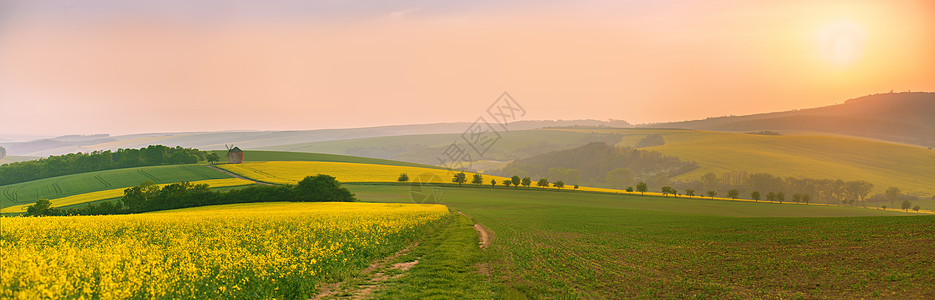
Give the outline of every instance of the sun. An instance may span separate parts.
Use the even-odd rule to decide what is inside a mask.
[[[859,59],[863,51],[865,37],[866,35],[864,29],[856,23],[849,21],[838,21],[827,25],[820,30],[818,38],[820,44],[822,56],[830,62],[842,67],[849,66]]]

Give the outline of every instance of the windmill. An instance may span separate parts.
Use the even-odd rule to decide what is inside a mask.
[[[227,154],[228,158],[228,162],[231,164],[238,164],[243,163],[244,159],[244,155],[243,151],[239,148],[234,146],[235,145],[229,145],[225,144],[226,149],[227,148],[228,152]]]

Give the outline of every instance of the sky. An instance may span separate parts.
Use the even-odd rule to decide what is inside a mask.
[[[896,91],[935,91],[935,2],[926,0],[770,1],[610,1],[594,0],[572,1],[375,1],[117,0],[94,1],[0,0],[0,135],[44,135],[241,130],[291,130],[473,121],[505,90],[528,111],[523,119],[620,119],[635,123],[664,122],[825,106],[869,94]]]

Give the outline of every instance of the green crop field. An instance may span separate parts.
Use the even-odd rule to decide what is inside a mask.
[[[492,289],[502,297],[527,296],[534,298],[690,298],[790,298],[935,297],[935,269],[931,268],[935,246],[935,216],[857,208],[699,200],[586,193],[446,187],[443,200],[451,209],[463,212],[492,231],[493,241],[485,257],[463,261],[463,268],[490,275],[489,282],[473,277],[474,285],[497,283]],[[350,185],[350,189],[366,201],[408,202],[408,186]],[[399,279],[399,287],[425,280],[428,289],[439,286],[424,278],[415,277]],[[442,258],[422,261],[427,269],[436,266]],[[399,295],[394,285],[390,285],[389,295]],[[413,290],[407,295],[432,296]],[[412,274],[420,272],[418,264]]]
[[[919,147],[863,139],[821,135],[782,135],[776,136],[689,130],[631,129],[596,130],[625,136],[618,145],[631,147],[648,134],[658,134],[664,137],[666,145],[644,148],[698,163],[703,167],[675,178],[685,180],[699,179],[704,173],[713,172],[719,175],[724,172],[743,171],[750,173],[769,173],[777,176],[824,179],[865,180],[874,184],[874,193],[883,193],[889,186],[895,186],[904,191],[928,198],[935,194],[935,151]]]
[[[172,166],[158,166],[131,168],[101,171],[61,176],[3,186],[0,186],[0,206],[4,207],[32,203],[39,199],[52,199],[98,191],[135,186],[145,181],[150,180],[158,184],[213,179],[232,178],[228,174],[200,165],[174,165]]]
[[[332,154],[297,152],[271,151],[251,151],[244,151],[245,161],[251,162],[260,161],[310,161],[360,163],[371,164],[399,166],[405,166],[429,168],[439,168],[441,167],[399,161],[362,157]],[[225,161],[227,150],[216,150],[215,152],[222,158],[222,162]]]

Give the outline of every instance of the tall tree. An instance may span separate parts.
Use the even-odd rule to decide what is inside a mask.
[[[459,186],[466,182],[466,175],[463,171],[453,175],[452,183],[453,182],[455,182],[459,184]]]
[[[563,180],[557,180],[559,181],[555,181],[553,184],[554,187],[561,189],[564,187],[564,183]]]
[[[522,180],[521,184],[525,187],[528,188],[531,184],[532,182],[530,177],[523,177]]]
[[[484,183],[483,176],[480,174],[476,173],[474,174],[471,182],[477,185],[483,184]]]
[[[707,192],[707,194],[712,200],[718,193],[716,191],[711,190]]]
[[[648,187],[647,184],[641,181],[636,186],[636,190],[641,193],[641,195],[648,191]]]
[[[519,176],[515,175],[513,176],[512,176],[510,180],[512,184],[516,187],[518,187],[519,186],[521,182],[521,178]]]
[[[727,196],[733,200],[735,200],[739,195],[739,191],[735,189],[732,189],[728,191]]]
[[[549,187],[549,182],[547,178],[540,178],[537,183],[537,186],[542,187]]]
[[[755,200],[755,202],[758,202],[759,199],[760,201],[761,195],[759,191],[753,191],[751,194],[751,199]]]
[[[885,192],[885,199],[890,203],[890,207],[895,207],[896,203],[896,202],[899,198],[901,193],[900,189],[896,187],[889,187]]]
[[[410,179],[407,173],[401,173],[398,178],[398,182],[408,182]]]
[[[691,189],[686,189],[685,191],[685,195],[689,196],[690,198],[694,196],[695,196],[695,190]]]

